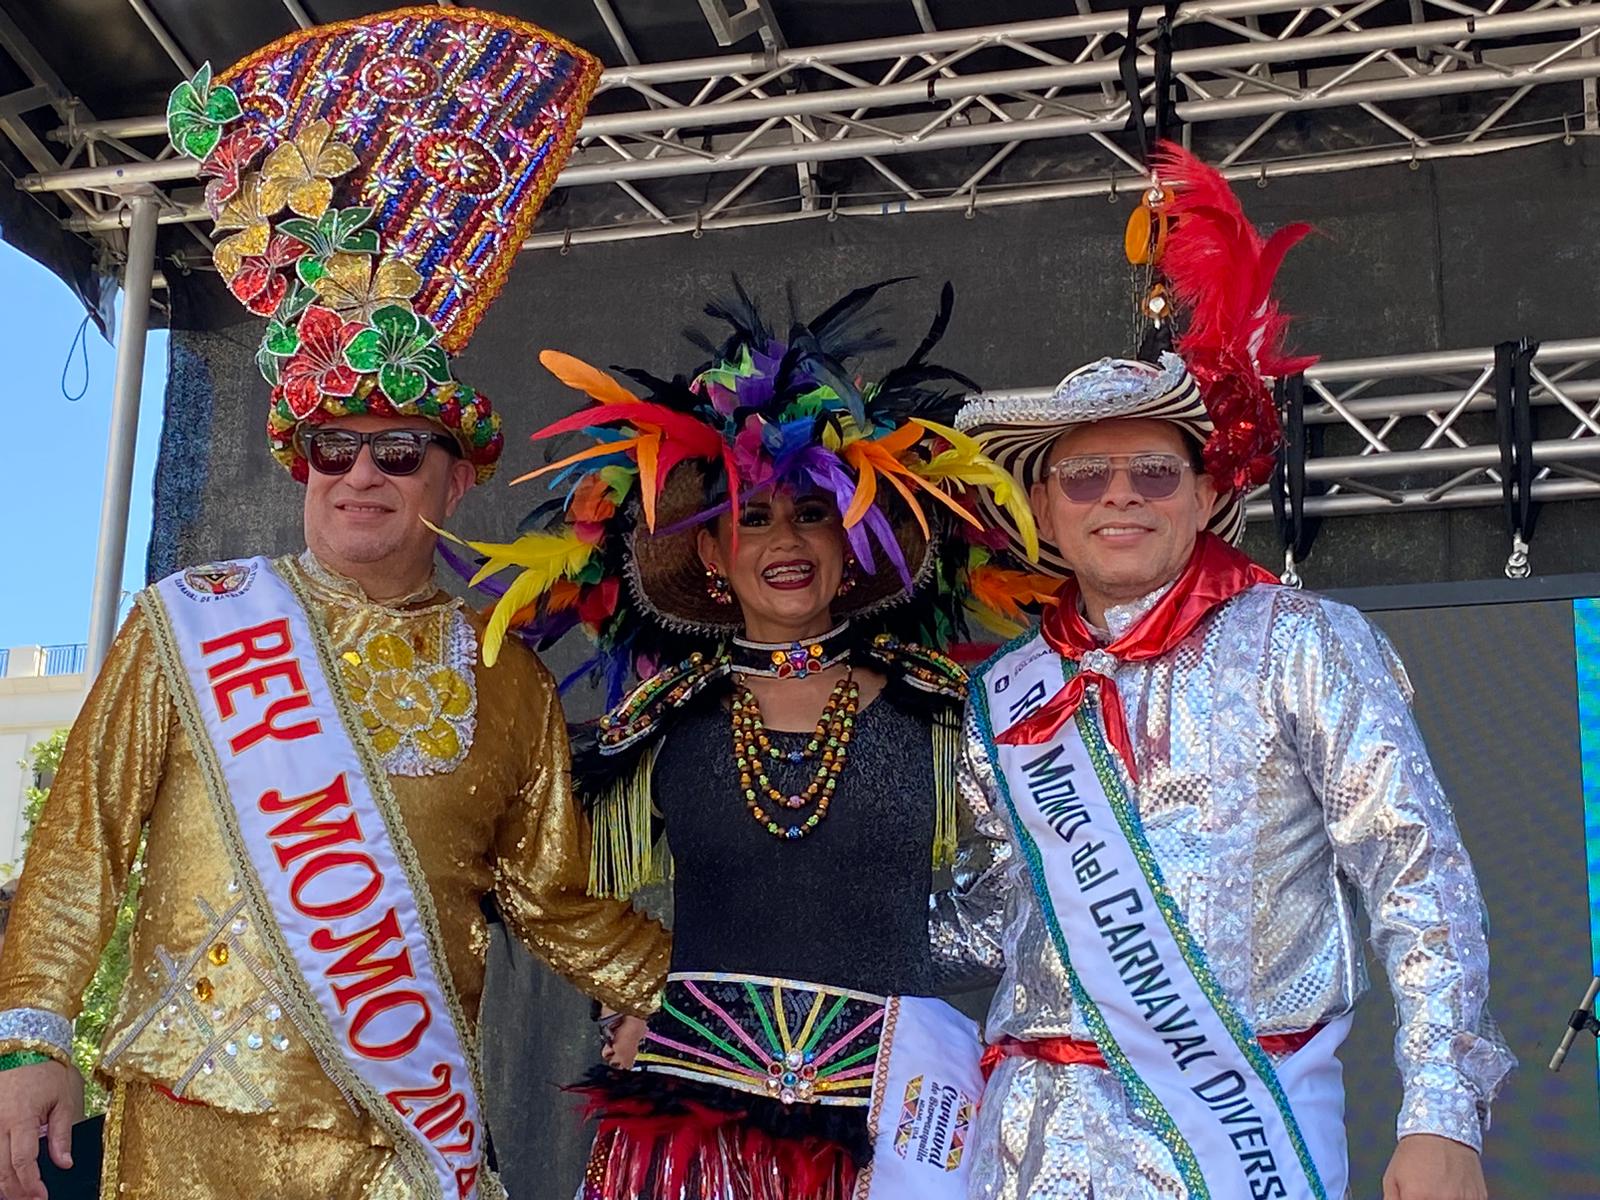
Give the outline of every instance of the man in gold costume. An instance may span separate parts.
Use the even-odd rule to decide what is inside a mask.
[[[293,34],[212,81],[208,69],[173,93],[173,141],[211,173],[220,230],[217,264],[234,293],[271,320],[260,361],[273,387],[273,452],[306,484],[302,554],[213,564],[181,572],[142,593],[84,704],[32,844],[0,963],[0,1192],[10,1200],[46,1196],[36,1162],[42,1129],[55,1166],[67,1167],[75,1107],[70,1031],[144,839],[145,867],[127,982],[98,1066],[111,1087],[101,1194],[118,1200],[494,1198],[504,1193],[485,1163],[475,1036],[487,939],[480,903],[490,893],[520,940],[584,991],[622,1012],[647,1012],[664,978],[668,938],[623,902],[587,896],[588,831],[572,793],[562,710],[548,671],[519,645],[482,664],[484,621],[433,583],[434,532],[500,457],[499,421],[481,396],[450,380],[445,352],[459,350],[508,266],[569,146],[599,70],[593,58],[532,27],[467,9],[418,9]],[[449,209],[449,221],[418,224],[415,213]],[[406,141],[406,120],[431,131]]]

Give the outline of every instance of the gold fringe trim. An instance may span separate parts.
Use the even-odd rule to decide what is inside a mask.
[[[627,899],[645,885],[666,881],[672,874],[670,855],[665,838],[654,838],[653,770],[662,743],[660,739],[642,754],[634,771],[618,780],[597,799],[592,809],[589,893],[595,897]]]
[[[936,868],[954,866],[958,841],[958,800],[959,794],[958,771],[963,751],[962,715],[959,709],[940,710],[934,719],[931,735],[933,758],[935,809],[935,827],[933,845],[933,864]]]

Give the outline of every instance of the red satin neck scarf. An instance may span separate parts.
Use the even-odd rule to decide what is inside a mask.
[[[1069,579],[1043,618],[1041,633],[1047,643],[1064,658],[1080,663],[1090,651],[1108,655],[1119,663],[1143,662],[1165,655],[1183,641],[1211,611],[1257,583],[1277,583],[1276,577],[1212,533],[1200,533],[1188,564],[1163,597],[1124,634],[1104,647],[1099,645],[1080,611],[1080,592],[1076,579]],[[1136,782],[1137,776],[1124,710],[1112,676],[1096,669],[1083,668],[1042,708],[995,739],[1005,745],[1033,745],[1048,742],[1077,711],[1089,687],[1098,690],[1108,738]]]

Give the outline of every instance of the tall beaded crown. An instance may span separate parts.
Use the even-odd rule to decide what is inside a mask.
[[[273,390],[267,430],[274,455],[302,481],[308,469],[295,438],[301,426],[349,415],[423,417],[453,436],[482,483],[492,475],[504,444],[499,419],[485,397],[451,378],[449,358],[463,348],[500,288],[571,148],[601,70],[596,58],[535,26],[494,13],[455,7],[416,7],[298,31],[261,49],[213,79],[209,63],[173,91],[168,106],[168,132],[177,150],[200,161],[207,207],[215,222],[214,263],[234,296],[268,323],[256,361]]]

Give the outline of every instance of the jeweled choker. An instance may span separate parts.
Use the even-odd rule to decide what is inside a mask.
[[[803,677],[814,674],[848,660],[851,640],[849,621],[815,638],[785,643],[764,643],[736,637],[731,640],[730,653],[733,670],[738,673],[783,678]]]

